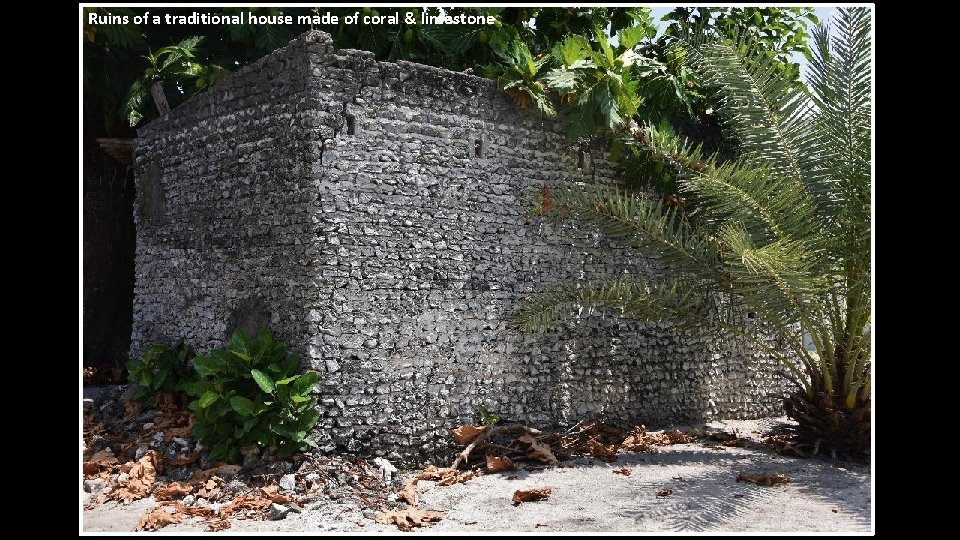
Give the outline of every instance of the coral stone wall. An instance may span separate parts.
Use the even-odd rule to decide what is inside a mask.
[[[565,138],[558,123],[519,109],[485,79],[415,64],[377,62],[370,53],[333,49],[326,33],[308,33],[141,130],[137,149],[138,225],[134,352],[150,341],[185,339],[201,350],[222,344],[233,328],[269,325],[322,376],[318,390],[322,419],[315,436],[327,448],[424,460],[444,449],[447,427],[472,420],[480,404],[510,419],[542,426],[570,424],[588,418],[651,424],[722,417],[751,417],[779,413],[783,384],[779,364],[738,344],[719,342],[704,332],[681,335],[662,327],[596,317],[537,336],[523,336],[506,322],[520,298],[548,286],[629,274],[660,275],[653,263],[577,223],[544,221],[530,210],[543,185],[616,182],[602,149]]]

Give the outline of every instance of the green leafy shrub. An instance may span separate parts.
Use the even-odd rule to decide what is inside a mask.
[[[277,451],[283,457],[317,444],[307,436],[320,417],[310,394],[318,380],[317,372],[298,373],[300,357],[288,354],[282,344],[276,341],[268,330],[261,331],[255,340],[239,329],[233,334],[229,347],[212,351],[209,355],[195,357],[194,365],[198,379],[188,386],[188,393],[196,399],[189,404],[197,419],[192,434],[210,448],[211,457],[216,460],[239,461],[242,448],[255,445]]]
[[[148,346],[141,357],[132,359],[127,364],[130,379],[138,387],[132,398],[149,407],[154,404],[157,394],[163,392],[169,392],[176,394],[185,392],[186,386],[193,378],[193,372],[188,364],[188,359],[193,356],[192,348],[182,342],[174,346],[168,344],[156,343]]]

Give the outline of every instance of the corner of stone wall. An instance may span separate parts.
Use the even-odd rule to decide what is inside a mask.
[[[231,327],[255,328],[269,321],[284,341],[320,373],[318,440],[325,448],[417,459],[448,451],[447,429],[456,422],[470,422],[479,404],[518,420],[545,426],[601,418],[648,422],[717,414],[750,415],[771,409],[749,393],[767,376],[747,375],[758,384],[745,390],[733,373],[751,369],[751,355],[699,336],[675,335],[661,326],[597,317],[532,338],[514,333],[505,322],[517,299],[555,283],[577,283],[586,276],[613,277],[628,271],[655,279],[663,271],[599,234],[576,223],[547,223],[530,215],[530,201],[546,184],[615,182],[614,169],[597,140],[566,138],[560,123],[520,109],[488,79],[407,62],[378,62],[370,52],[335,49],[328,33],[308,32],[144,128],[137,146],[138,218],[134,342],[184,338],[200,350],[220,345]]]
[[[311,92],[310,54],[329,54],[333,49],[331,36],[322,32],[306,32],[279,49],[242,68],[208,90],[187,100],[167,115],[139,128],[135,151],[137,262],[131,354],[137,354],[148,342],[186,340],[200,351],[224,344],[233,328],[254,331],[268,324],[295,352],[305,352],[310,339],[307,313],[317,309],[312,264],[319,257],[320,237],[314,218],[320,205],[313,165],[320,158],[313,145],[314,117],[319,104]]]

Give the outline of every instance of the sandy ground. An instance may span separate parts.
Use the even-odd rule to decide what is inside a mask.
[[[586,459],[572,460],[567,467],[530,471],[522,469],[478,478],[463,484],[440,488],[424,481],[421,508],[447,512],[445,519],[422,532],[519,531],[708,531],[871,532],[870,467],[822,459],[797,459],[773,454],[765,447],[710,449],[699,443],[668,446],[657,454],[623,454],[612,464]],[[292,514],[283,520],[270,522],[235,521],[232,531],[397,531],[392,527],[377,524],[350,501],[346,503],[315,503],[300,514]],[[141,515],[154,506],[148,499],[125,506],[105,505],[83,512],[84,531],[131,531]],[[739,473],[784,473],[791,478],[791,483],[770,488],[735,482]],[[511,500],[514,490],[550,486],[553,491],[550,500],[513,506]],[[775,421],[733,421],[717,426],[756,438],[755,431],[767,430]],[[204,530],[200,521],[168,527],[163,532]],[[612,472],[625,467],[631,470],[629,477]],[[656,496],[665,489],[673,492],[667,497]]]

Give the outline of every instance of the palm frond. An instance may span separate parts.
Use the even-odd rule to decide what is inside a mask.
[[[802,242],[781,240],[761,246],[756,245],[752,236],[741,223],[728,223],[720,232],[719,236],[727,252],[723,258],[724,268],[729,274],[730,291],[758,313],[760,319],[776,327],[788,326],[798,321],[808,327],[822,318],[814,298],[824,287],[823,281],[811,271],[815,266],[807,248]]]
[[[796,140],[803,132],[810,113],[811,102],[800,88],[784,77],[770,57],[758,51],[756,45],[747,39],[734,39],[730,40],[707,42],[687,51],[687,57],[692,67],[701,73],[705,86],[716,88],[720,99],[720,113],[738,141],[744,158],[751,165],[768,167],[773,176],[790,179],[799,183],[804,179],[798,161]]]
[[[653,285],[641,282],[618,280],[599,284],[588,284],[581,286],[572,286],[538,294],[533,299],[522,302],[519,309],[512,318],[512,322],[527,332],[541,331],[561,321],[583,318],[601,312],[636,320],[673,322],[682,325],[693,322],[701,324],[710,318],[712,299],[704,289],[679,281],[664,285]]]
[[[831,45],[828,26],[820,25],[813,30],[814,57],[810,64],[809,82],[818,111],[807,145],[815,149],[808,158],[812,188],[817,194],[824,220],[830,233],[828,248],[832,257],[839,260],[866,256],[870,252],[863,248],[869,245],[870,230],[871,130],[871,11],[863,8],[839,9],[834,19],[836,37]]]
[[[640,194],[602,186],[581,186],[575,188],[571,187],[549,192],[549,208],[542,206],[542,210],[574,214],[583,220],[597,224],[609,237],[619,240],[625,244],[642,249],[644,253],[657,258],[662,266],[680,272],[689,272],[708,275],[716,269],[716,245],[710,239],[694,229],[672,209],[668,208],[660,201],[653,200]]]
[[[732,162],[720,164],[709,160],[699,173],[681,177],[680,184],[682,189],[693,194],[706,205],[711,219],[717,220],[717,227],[731,221],[740,222],[746,227],[755,241],[762,245],[778,241],[793,241],[811,238],[816,234],[813,203],[800,183],[777,176],[767,167],[755,167],[743,162]]]
[[[639,135],[641,145],[659,159],[675,166],[680,171],[679,180],[681,189],[703,203],[701,210],[706,214],[705,219],[712,223],[715,231],[732,221],[743,223],[756,242],[764,244],[780,240],[793,241],[814,238],[817,233],[814,204],[801,183],[779,176],[766,164],[755,164],[742,160],[720,163],[713,157],[704,157],[699,147],[693,147],[678,137],[650,125],[645,127]]]

